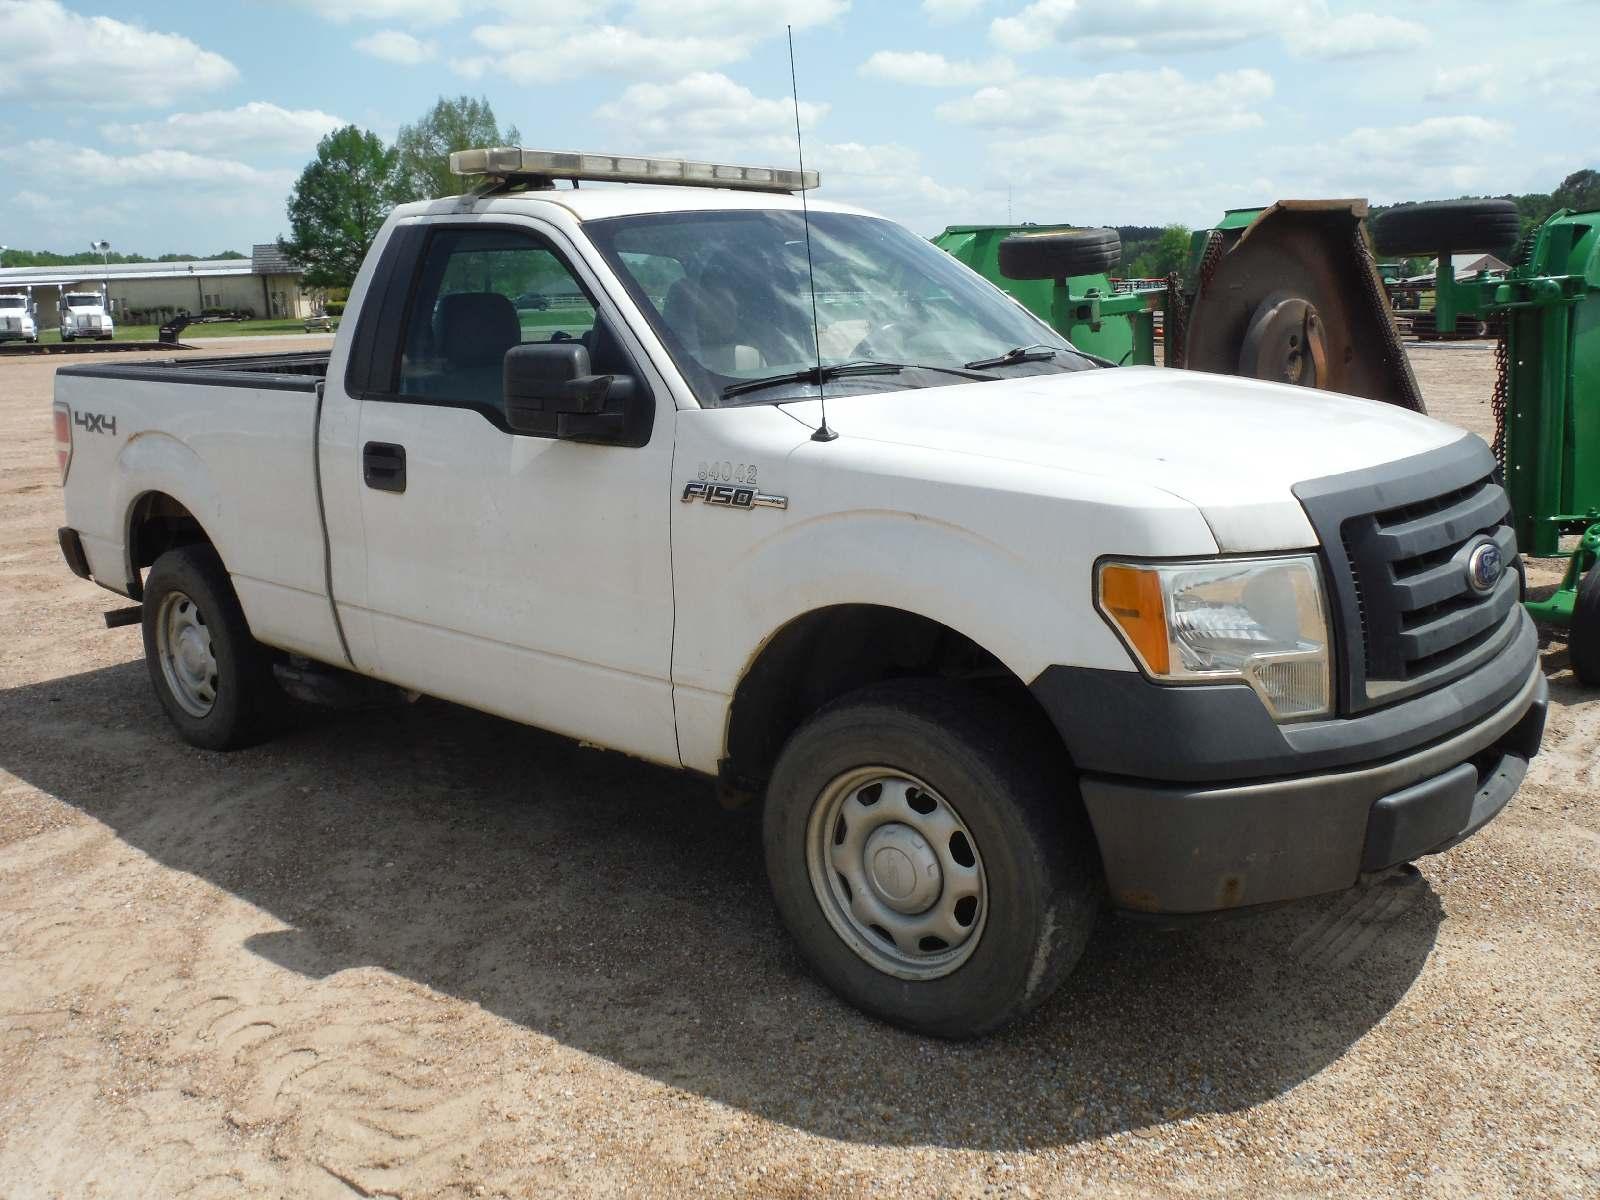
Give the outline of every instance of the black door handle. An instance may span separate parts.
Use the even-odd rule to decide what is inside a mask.
[[[377,442],[367,442],[363,450],[363,472],[366,485],[377,490],[403,493],[406,489],[406,452],[404,447],[397,444]]]

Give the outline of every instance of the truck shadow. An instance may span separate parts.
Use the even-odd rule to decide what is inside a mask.
[[[911,1036],[861,1017],[811,979],[778,923],[765,889],[757,816],[718,810],[706,783],[442,703],[312,719],[274,744],[225,757],[183,747],[157,710],[139,662],[0,692],[0,767],[77,808],[165,866],[195,875],[270,913],[292,929],[248,938],[247,949],[312,979],[372,964],[660,1081],[816,1134],[863,1143],[1011,1149],[1061,1145],[1125,1130],[1151,1131],[1189,1114],[1243,1109],[1281,1093],[1329,1066],[1391,1010],[1423,968],[1443,916],[1439,899],[1416,872],[1399,873],[1356,892],[1172,933],[1106,920],[1070,983],[1032,1019],[982,1042],[954,1045]]]

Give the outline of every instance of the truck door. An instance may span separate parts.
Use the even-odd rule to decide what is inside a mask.
[[[560,232],[502,218],[463,217],[417,226],[414,278],[385,308],[402,318],[391,335],[379,337],[359,416],[360,495],[366,558],[365,598],[375,674],[398,684],[672,765],[678,765],[670,680],[673,609],[669,531],[673,407],[668,390],[584,265],[576,267]],[[501,413],[502,359],[519,341],[587,342],[596,374],[632,374],[655,408],[646,445],[596,444],[510,433]]]

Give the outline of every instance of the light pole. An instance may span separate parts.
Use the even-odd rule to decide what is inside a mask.
[[[108,258],[111,245],[108,240],[91,240],[90,245],[91,250],[102,254],[103,262],[102,300],[108,314],[110,309],[108,266]]]

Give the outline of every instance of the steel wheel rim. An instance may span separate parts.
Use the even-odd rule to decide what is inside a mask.
[[[807,869],[816,899],[833,929],[858,956],[881,972],[903,979],[928,980],[948,975],[966,962],[979,945],[988,914],[987,882],[977,841],[954,807],[926,783],[896,768],[874,766],[846,771],[823,788],[811,811],[806,840]]]
[[[162,598],[156,621],[157,655],[168,690],[183,711],[197,719],[207,716],[215,704],[219,682],[218,669],[209,629],[199,608],[187,594],[174,591]]]

